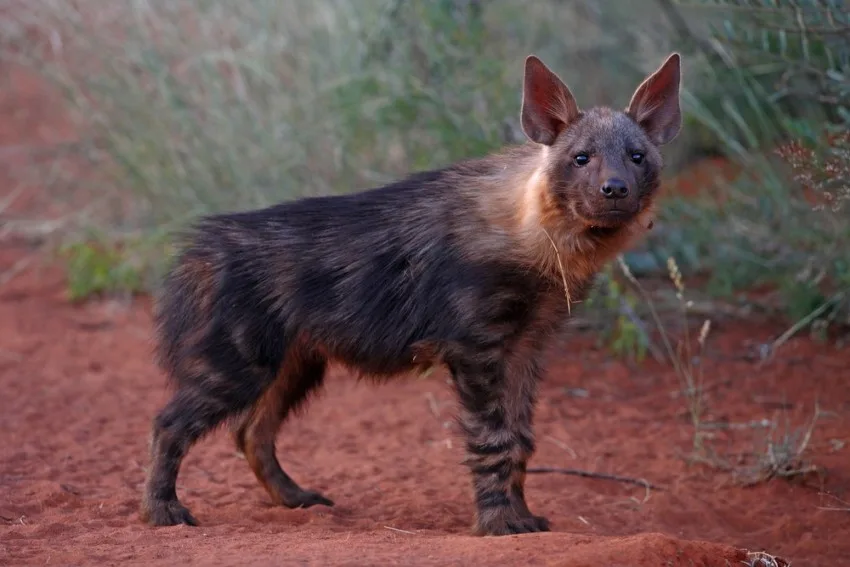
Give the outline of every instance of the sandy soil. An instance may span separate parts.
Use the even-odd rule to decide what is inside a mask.
[[[532,465],[576,468],[648,479],[665,490],[652,490],[610,481],[552,474],[530,474],[527,490],[531,508],[552,520],[553,533],[487,539],[470,537],[472,502],[457,431],[452,421],[455,402],[443,372],[375,387],[334,371],[325,390],[304,415],[286,425],[279,438],[279,454],[286,469],[304,486],[324,491],[338,506],[294,511],[273,507],[222,431],[206,439],[189,454],[177,489],[202,526],[153,529],[141,523],[137,512],[150,420],[169,393],[151,358],[149,301],[96,301],[74,306],[66,300],[63,276],[55,267],[29,269],[0,287],[0,565],[181,564],[216,565],[453,565],[457,564],[594,566],[739,565],[745,550],[764,550],[783,556],[797,566],[850,564],[850,511],[828,510],[850,500],[850,353],[795,337],[766,365],[758,366],[750,355],[757,345],[771,340],[780,328],[749,324],[718,325],[705,360],[711,412],[707,419],[744,423],[765,418],[788,419],[792,428],[804,425],[818,399],[826,415],[813,434],[809,459],[826,473],[803,482],[774,481],[745,489],[717,471],[684,463],[691,436],[676,376],[669,368],[650,362],[632,367],[595,348],[591,338],[576,335],[553,352],[537,415],[539,450]],[[20,152],[4,150],[20,144],[50,143],[68,134],[57,108],[32,80],[21,76],[16,88],[0,92],[0,181],[8,189],[11,168],[20,167]],[[718,430],[715,443],[732,451],[747,450],[757,430]],[[0,247],[0,273],[33,250],[5,241]],[[50,211],[33,187],[16,204],[18,213]]]
[[[66,301],[60,272],[31,271],[9,283],[0,295],[0,385],[3,410],[0,414],[0,562],[7,564],[319,564],[323,565],[392,564],[711,565],[735,564],[739,548],[771,551],[802,565],[839,565],[850,551],[850,513],[819,509],[838,504],[820,491],[850,500],[850,455],[843,445],[850,436],[850,386],[843,371],[850,356],[800,339],[791,341],[771,365],[757,369],[747,358],[747,342],[769,340],[771,329],[735,326],[715,336],[707,375],[712,377],[712,418],[743,422],[770,416],[781,403],[793,424],[803,424],[818,397],[824,410],[834,412],[815,430],[811,460],[828,470],[823,485],[777,481],[747,489],[729,484],[725,476],[703,468],[688,468],[676,452],[686,450],[690,438],[681,400],[675,398],[676,378],[668,369],[648,362],[633,369],[595,349],[589,340],[577,337],[553,356],[538,412],[539,451],[532,465],[570,467],[644,478],[665,488],[659,492],[602,480],[547,474],[528,477],[530,505],[553,520],[554,533],[482,540],[466,535],[473,513],[459,440],[451,419],[455,401],[442,372],[376,387],[335,371],[325,392],[302,417],[289,423],[280,435],[279,452],[284,464],[301,483],[328,493],[338,506],[296,511],[274,508],[222,431],[199,444],[186,461],[178,489],[203,526],[153,529],[141,524],[136,511],[144,471],[149,420],[168,393],[150,358],[149,305],[142,300],[129,304],[106,300],[73,307]]]

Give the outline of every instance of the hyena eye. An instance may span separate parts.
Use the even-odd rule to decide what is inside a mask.
[[[575,156],[573,161],[575,165],[580,167],[586,165],[589,161],[589,156],[585,153],[580,153]]]
[[[636,164],[640,164],[643,162],[644,158],[644,154],[639,152],[633,152],[631,155],[631,160]]]

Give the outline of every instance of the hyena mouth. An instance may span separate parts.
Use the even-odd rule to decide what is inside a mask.
[[[615,209],[611,209],[606,211],[600,215],[600,218],[604,219],[609,222],[623,222],[629,220],[634,214],[633,212],[622,209],[617,208]]]
[[[587,223],[591,229],[607,229],[616,230],[624,226],[634,219],[636,212],[619,209],[610,209],[603,212],[598,213],[589,218]]]
[[[612,235],[617,232],[622,228],[622,224],[617,226],[590,226],[587,230],[588,233],[594,236],[600,237],[604,237]]]

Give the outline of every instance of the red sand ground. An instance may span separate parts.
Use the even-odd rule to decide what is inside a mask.
[[[273,507],[223,432],[211,436],[192,450],[180,477],[178,492],[203,525],[153,529],[139,522],[137,507],[146,464],[149,421],[169,394],[151,359],[149,302],[98,301],[74,307],[66,301],[62,273],[52,268],[28,270],[0,288],[0,559],[2,565],[179,564],[453,565],[457,564],[606,566],[741,565],[743,548],[779,554],[799,566],[850,565],[850,511],[823,510],[850,501],[850,352],[793,338],[769,365],[757,366],[748,356],[754,346],[772,339],[780,329],[752,324],[718,324],[710,340],[706,364],[711,419],[739,422],[778,417],[783,406],[793,426],[805,423],[817,398],[827,415],[814,432],[809,459],[827,472],[822,482],[793,483],[782,480],[742,489],[714,470],[687,466],[678,454],[688,448],[690,435],[676,377],[669,368],[648,362],[634,368],[593,347],[591,338],[577,336],[554,352],[537,413],[539,450],[532,464],[568,467],[645,478],[666,488],[656,492],[608,481],[549,474],[529,476],[527,492],[532,508],[552,520],[553,533],[482,539],[467,535],[473,508],[459,438],[451,420],[455,402],[443,372],[375,387],[334,371],[325,394],[280,433],[279,452],[285,467],[305,486],[326,492],[338,506],[294,511]],[[2,152],[11,145],[45,143],[68,132],[54,128],[61,119],[32,80],[0,94],[0,180],[7,188],[9,169],[20,165],[18,152]],[[5,242],[0,248],[0,273],[31,251]],[[741,451],[755,432],[718,432],[719,441]],[[17,204],[30,211],[45,212],[36,192]]]

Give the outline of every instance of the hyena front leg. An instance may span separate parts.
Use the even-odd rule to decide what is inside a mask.
[[[549,522],[545,517],[531,514],[525,498],[525,484],[527,465],[535,450],[533,427],[533,420],[538,384],[541,374],[536,358],[536,351],[530,359],[516,354],[509,361],[504,401],[507,412],[520,446],[519,457],[516,462],[516,470],[511,481],[511,497],[521,508],[524,514],[534,518],[539,531],[549,531]]]
[[[510,360],[501,358],[481,363],[454,365],[452,371],[462,406],[461,423],[466,435],[467,462],[472,474],[476,508],[475,533],[479,535],[502,535],[549,531],[549,523],[545,518],[531,514],[525,500],[524,485],[527,463],[535,449],[532,428],[533,410],[539,373],[535,363],[512,364]]]

